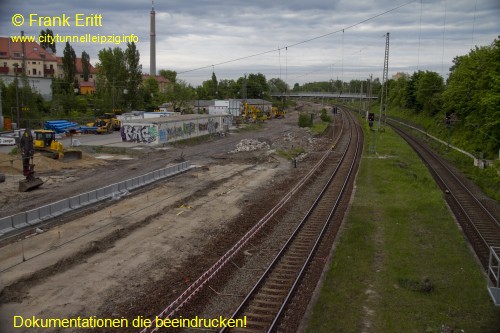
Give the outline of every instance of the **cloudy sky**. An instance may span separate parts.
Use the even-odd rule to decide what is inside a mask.
[[[154,5],[156,13],[156,33],[157,69],[168,69],[178,71],[178,77],[195,86],[210,78],[213,70],[218,79],[235,79],[249,73],[262,73],[268,78],[281,78],[289,84],[336,79],[350,80],[382,77],[385,47],[385,33],[390,32],[389,77],[398,72],[412,73],[417,70],[433,70],[446,77],[454,57],[466,54],[474,47],[488,45],[500,35],[500,0],[307,0],[252,0],[204,0],[174,1],[157,0]],[[64,0],[0,0],[0,36],[18,35],[22,29],[26,35],[38,35],[41,30],[47,28],[35,22],[30,25],[28,17],[55,16],[67,15],[70,26],[51,26],[56,35],[136,35],[144,73],[149,73],[149,34],[151,2],[132,0],[113,1],[89,0],[82,1]],[[79,57],[84,50],[90,54],[92,64],[98,62],[97,52],[103,48],[118,46],[125,49],[126,44],[71,43]],[[84,16],[101,15],[101,27],[75,27],[76,13]],[[12,23],[14,14],[21,14],[25,19],[24,24],[18,27]],[[61,43],[56,46],[60,56],[65,45]]]

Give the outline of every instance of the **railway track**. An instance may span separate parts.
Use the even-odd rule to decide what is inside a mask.
[[[262,331],[263,326],[275,326],[299,282],[323,236],[346,188],[354,172],[357,159],[362,150],[362,135],[352,116],[346,111],[342,117],[344,124],[342,128],[343,135],[339,135],[331,150],[328,150],[310,172],[302,179],[250,230],[223,256],[157,316],[159,320],[178,316],[182,308],[195,298],[198,293],[229,263],[236,257],[237,253],[249,248],[262,241],[262,237],[268,237],[261,233],[255,242],[250,240],[266,227],[268,223],[277,226],[281,218],[291,211],[290,207],[296,206],[297,196],[307,189],[307,193],[317,193],[317,198],[310,200],[312,204],[308,209],[300,211],[301,221],[297,223],[298,218],[293,222],[296,226],[286,237],[282,237],[284,245],[279,244],[276,257],[262,277],[259,281],[260,272],[255,278],[260,286],[265,280],[268,284],[262,287],[254,287],[244,303],[251,301],[258,290],[262,292],[274,290],[280,294],[268,296],[267,304],[269,308],[262,310],[265,304],[261,304],[259,311],[244,314],[247,318],[247,331]],[[240,316],[242,308],[255,309],[241,305],[233,315],[234,319]],[[140,332],[158,332],[153,322],[151,327]],[[226,312],[231,313],[238,306],[234,306]],[[283,232],[280,226],[275,228]]]
[[[481,263],[487,270],[490,247],[494,246],[496,247],[500,246],[500,227],[499,218],[482,203],[472,189],[465,184],[446,163],[443,159],[419,141],[397,127],[393,126],[394,130],[409,143],[426,164],[431,172],[437,183],[444,192],[446,200],[462,228]]]
[[[339,205],[340,200],[353,174],[357,155],[361,153],[360,132],[349,115],[349,134],[342,136],[336,147],[336,152],[329,155],[324,165],[335,165],[335,168],[327,168],[322,172],[329,177],[326,182],[322,182],[323,186],[316,199],[267,269],[260,278],[231,317],[235,319],[246,317],[247,323],[246,328],[238,329],[224,329],[220,332],[269,332],[277,330],[280,320],[310,263]],[[342,179],[341,183],[337,179]],[[322,183],[318,182],[316,186]]]

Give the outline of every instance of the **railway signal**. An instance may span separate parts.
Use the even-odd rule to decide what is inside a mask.
[[[374,127],[373,126],[373,125],[375,118],[374,113],[369,113],[368,116],[368,120],[370,128]]]

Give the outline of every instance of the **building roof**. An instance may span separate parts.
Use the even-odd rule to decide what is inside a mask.
[[[195,114],[191,114],[187,115],[173,115],[166,117],[151,118],[141,119],[135,119],[123,120],[123,124],[157,124],[174,122],[189,121],[193,121],[207,119],[223,117],[230,116],[228,115],[209,115],[203,114],[205,115]]]
[[[21,42],[12,42],[9,37],[0,37],[0,58],[7,59],[16,59],[23,60],[22,56],[23,48]],[[30,60],[57,61],[56,57],[50,52],[42,48],[38,43],[34,42],[24,42],[25,50],[25,60]],[[19,53],[19,56],[15,56],[15,53]]]
[[[76,58],[76,73],[81,74],[79,73],[83,73],[83,68],[82,59],[80,58]],[[95,68],[92,64],[88,64],[90,65],[89,72],[91,74],[97,74],[98,72],[97,68]],[[57,63],[62,66],[63,62],[63,57],[57,57]]]
[[[78,83],[80,87],[93,87],[95,86],[94,82],[90,81],[82,81]]]

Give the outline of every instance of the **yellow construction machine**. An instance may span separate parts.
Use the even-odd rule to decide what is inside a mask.
[[[39,151],[44,155],[54,159],[59,159],[65,161],[81,159],[82,157],[82,152],[77,150],[73,151],[65,151],[62,143],[56,140],[55,136],[55,132],[52,130],[34,130],[35,138],[33,141],[33,147],[35,151]]]
[[[254,106],[247,103],[245,103],[243,112],[242,116],[244,121],[250,121],[250,118],[253,122],[260,121],[264,121],[270,119],[271,119],[270,115],[266,112],[259,108]]]
[[[121,124],[121,120],[117,119],[115,114],[113,113],[105,113],[100,117],[96,118],[94,122],[92,123],[88,123],[87,126],[92,127],[97,127],[97,133],[102,134],[106,133],[110,133],[114,131],[120,130]]]
[[[275,119],[276,118],[284,118],[286,114],[286,111],[284,109],[276,107],[272,107],[272,113]]]

